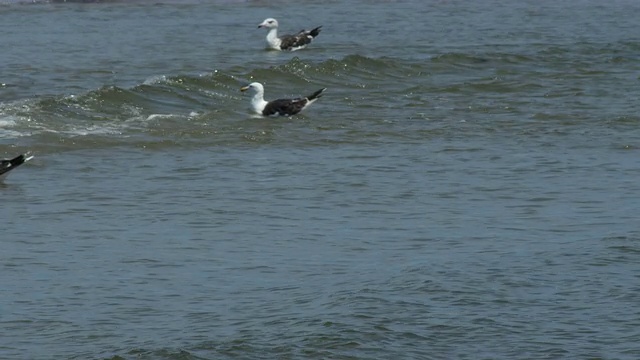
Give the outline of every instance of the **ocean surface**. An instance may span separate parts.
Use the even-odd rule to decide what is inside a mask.
[[[0,1],[0,158],[30,151],[36,158],[13,172],[0,186],[0,359],[155,360],[258,359],[640,359],[640,2],[634,0],[520,1],[405,0],[249,1]],[[267,99],[301,96],[327,86],[325,96],[294,117],[257,118],[249,113],[249,96],[238,89],[253,80],[265,84]],[[323,25],[321,34],[307,49],[295,52],[267,52],[260,22],[268,16],[279,19],[281,34]]]

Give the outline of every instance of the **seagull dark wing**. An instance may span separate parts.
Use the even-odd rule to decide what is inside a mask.
[[[263,115],[268,116],[276,114],[283,116],[287,116],[294,115],[300,112],[309,101],[305,98],[299,98],[295,99],[280,99],[274,100],[268,103],[263,110]]]
[[[289,50],[305,46],[311,43],[312,40],[319,34],[321,30],[321,26],[320,26],[311,30],[302,30],[295,35],[285,35],[280,38],[281,42],[280,47],[283,50]]]

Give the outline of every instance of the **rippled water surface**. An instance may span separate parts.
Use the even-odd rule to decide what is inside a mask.
[[[0,186],[2,226],[0,260],[0,359],[640,359],[640,222],[638,217],[640,186],[640,37],[636,29],[640,3],[633,1],[363,1],[132,1],[61,3],[0,1],[0,65],[0,157],[31,151],[36,158],[12,173]],[[300,96],[327,86],[326,95],[301,114],[288,118],[255,118],[248,113],[249,97],[238,89],[252,80],[265,83],[267,99]],[[292,53],[266,52],[261,20],[276,16],[284,33],[323,24],[323,31],[308,49]]]

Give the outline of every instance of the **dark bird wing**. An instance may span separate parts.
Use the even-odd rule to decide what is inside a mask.
[[[279,99],[268,102],[263,110],[262,115],[267,116],[277,114],[281,116],[289,116],[297,114],[307,106],[314,102],[321,97],[326,90],[326,88],[322,88],[307,96],[293,99]]]
[[[303,98],[298,98],[296,99],[280,99],[274,100],[268,103],[263,110],[263,115],[266,116],[277,114],[281,116],[289,116],[294,115],[300,112],[310,100]]]
[[[283,50],[289,50],[297,48],[308,45],[320,32],[322,26],[320,26],[311,30],[302,30],[295,35],[285,35],[280,38],[281,42],[280,47]]]

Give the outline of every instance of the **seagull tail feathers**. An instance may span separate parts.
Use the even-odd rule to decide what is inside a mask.
[[[25,153],[10,159],[0,161],[0,182],[8,175],[8,173],[12,170],[26,162],[32,159],[34,157],[29,153]]]
[[[19,155],[9,160],[10,163],[13,167],[21,165],[26,162],[32,159],[34,157],[28,151],[27,153]]]
[[[323,88],[319,90],[308,96],[307,95],[307,99],[310,101],[313,101],[321,97],[325,90],[326,92],[327,88]]]
[[[317,36],[318,36],[321,30],[322,26],[319,26],[309,31],[309,35],[315,38]]]

